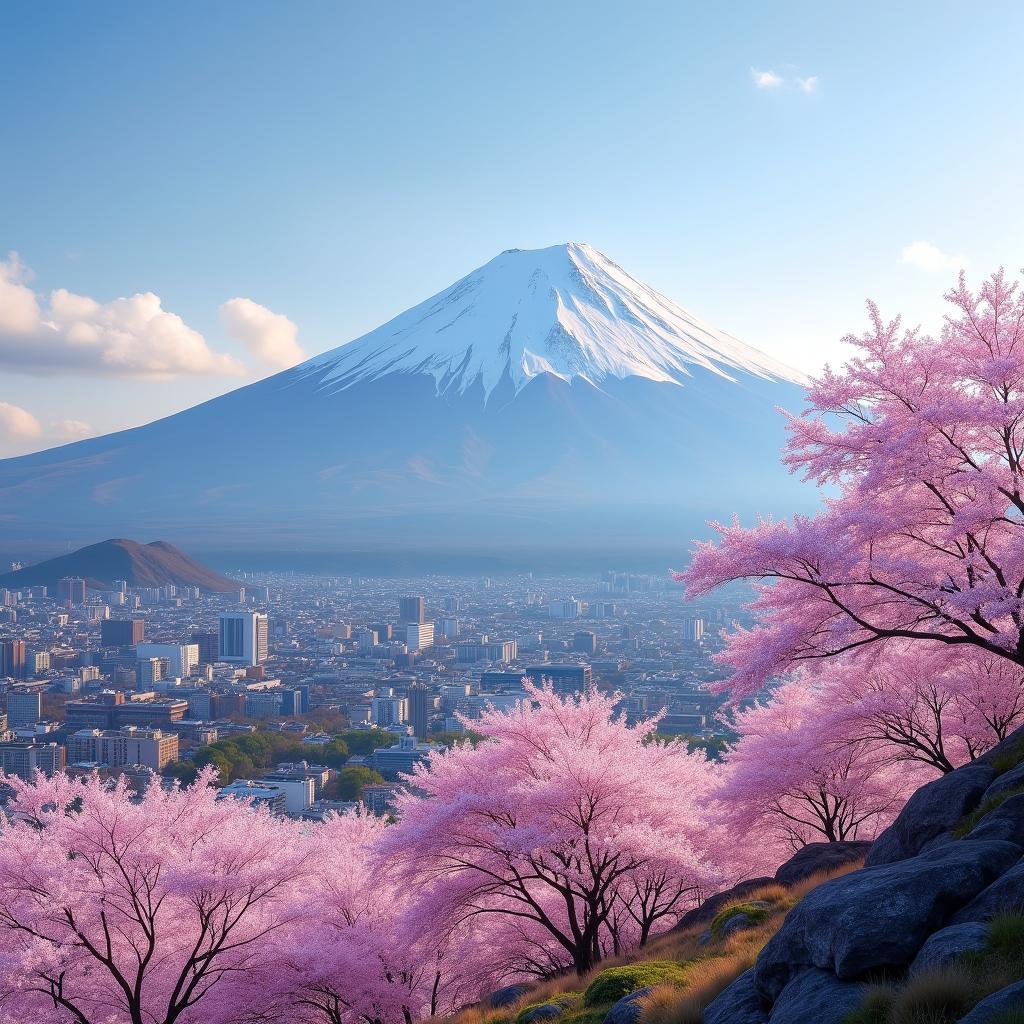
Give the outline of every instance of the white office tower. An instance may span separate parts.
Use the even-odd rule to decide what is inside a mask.
[[[222,613],[219,618],[219,661],[243,665],[257,665],[266,660],[268,653],[268,618],[266,614],[245,611]]]
[[[167,665],[167,676],[172,677],[188,678],[199,663],[199,644],[188,644],[184,645],[153,643],[143,643],[136,646],[137,656],[139,660],[158,658],[165,660]]]
[[[406,646],[409,651],[422,650],[434,645],[434,623],[411,623],[406,626]]]
[[[705,625],[704,619],[700,617],[687,617],[683,623],[683,637],[684,641],[692,643],[700,641],[704,635]]]

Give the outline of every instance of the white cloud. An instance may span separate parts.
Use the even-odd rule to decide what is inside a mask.
[[[762,89],[772,89],[780,87],[783,83],[783,78],[772,71],[761,71],[751,67],[751,73],[752,79],[756,87]]]
[[[236,297],[222,304],[219,311],[221,322],[228,334],[240,342],[265,366],[275,369],[285,369],[305,359],[305,353],[296,340],[298,328],[288,317],[274,312],[248,298]]]
[[[796,81],[799,89],[806,93],[812,93],[818,90],[819,79],[817,75],[805,77],[797,77]]]
[[[46,302],[28,285],[29,275],[13,252],[6,261],[0,261],[0,365],[11,370],[39,373],[73,372],[112,375],[167,377],[182,374],[243,375],[246,368],[233,356],[211,350],[201,334],[188,326],[179,316],[162,308],[160,297],[148,291],[105,303],[61,289],[53,290]]]
[[[39,438],[43,432],[41,424],[36,417],[22,407],[5,402],[0,402],[0,437],[6,440]]]
[[[55,421],[50,424],[50,431],[56,439],[64,441],[78,440],[90,436],[93,432],[92,426],[84,421],[72,419]]]
[[[902,249],[902,262],[930,272],[957,271],[967,267],[967,261],[962,255],[954,255],[946,253],[927,241],[917,240]]]

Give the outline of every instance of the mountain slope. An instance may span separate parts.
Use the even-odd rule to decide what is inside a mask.
[[[0,462],[1,547],[19,555],[30,541],[84,540],[102,534],[156,533],[201,551],[421,552],[504,557],[548,553],[565,563],[584,550],[609,558],[677,559],[708,519],[812,509],[815,496],[778,466],[785,429],[775,407],[801,407],[800,375],[712,328],[637,282],[589,247],[570,244],[531,252],[508,251],[433,298],[364,337],[272,377],[142,427]]]
[[[0,587],[21,588],[39,585],[47,586],[51,594],[55,594],[58,582],[62,577],[74,576],[84,578],[88,587],[99,590],[108,589],[114,580],[122,580],[133,586],[156,587],[168,585],[195,586],[209,592],[226,592],[239,589],[237,583],[201,564],[171,544],[161,541],[144,544],[125,539],[110,539],[0,576]]]

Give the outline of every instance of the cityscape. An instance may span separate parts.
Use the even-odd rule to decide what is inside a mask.
[[[593,688],[618,695],[618,710],[630,724],[658,715],[658,734],[712,746],[725,728],[715,715],[722,701],[705,687],[725,674],[714,661],[723,628],[750,621],[740,598],[687,605],[670,577],[611,570],[591,577],[514,576],[489,578],[432,577],[404,579],[235,572],[236,590],[215,595],[190,586],[135,587],[115,580],[105,592],[91,589],[83,578],[63,577],[52,595],[44,585],[0,592],[0,678],[6,705],[0,749],[0,770],[27,780],[37,771],[122,775],[136,788],[178,782],[187,766],[215,750],[216,743],[259,731],[275,733],[291,757],[263,765],[249,777],[221,777],[222,793],[265,803],[276,813],[308,818],[365,807],[381,815],[416,763],[441,746],[472,734],[472,723],[488,708],[506,709],[527,698],[524,681],[568,695]],[[357,766],[366,773],[339,798],[339,771],[350,778]],[[338,759],[338,740],[355,733],[354,750]],[[330,765],[321,764],[324,749],[334,753]]]

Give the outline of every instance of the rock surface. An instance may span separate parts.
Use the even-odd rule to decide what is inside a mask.
[[[729,889],[716,894],[706,900],[699,906],[689,911],[680,918],[673,930],[689,929],[702,924],[709,924],[725,906],[731,902],[742,901],[752,893],[765,886],[773,884],[774,879],[769,877],[759,877],[741,882]]]
[[[953,916],[952,923],[976,922],[985,921],[1002,911],[1024,908],[1024,862],[1020,862],[1004,873],[974,899]],[[965,846],[973,845],[964,842]]]
[[[867,841],[845,841],[832,843],[824,842],[807,844],[777,870],[774,877],[777,882],[786,886],[791,886],[818,872],[831,870],[865,857],[873,844]]]
[[[892,825],[882,833],[872,846],[864,864],[869,867],[894,863],[918,855],[930,843],[951,833],[965,815],[979,804],[986,790],[996,777],[996,770],[990,763],[979,761],[964,766],[927,784],[916,791]]]
[[[977,840],[1000,839],[1014,842],[1024,848],[1024,794],[1019,794],[1008,798],[1000,805],[985,815],[971,831],[963,838],[973,841]]]
[[[547,1003],[532,1007],[521,1014],[520,1019],[523,1024],[532,1024],[536,1021],[551,1019],[561,1016],[565,1011],[565,1007],[551,1003]]]
[[[941,968],[957,960],[966,953],[983,949],[986,944],[988,929],[984,924],[976,922],[967,922],[947,927],[933,933],[921,948],[911,964],[908,972],[910,976]]]
[[[754,969],[752,968],[743,974],[703,1010],[703,1024],[768,1024],[768,1015],[761,1002],[754,980]]]
[[[818,886],[790,911],[781,928],[761,952],[755,970],[755,980],[762,999],[774,1003],[788,983],[805,968],[814,967],[832,971],[840,980],[849,980],[875,968],[902,968],[911,962],[927,938],[1018,860],[1022,850],[1014,844],[996,841],[968,843],[950,843],[912,859],[852,873]]]
[[[637,1024],[641,1014],[641,1002],[652,990],[652,986],[646,986],[623,997],[613,1004],[604,1019],[604,1024]]]
[[[966,1016],[962,1018],[959,1024],[994,1024],[1010,1011],[1024,1009],[1024,981],[1019,981],[998,991],[980,1002]]]
[[[529,991],[528,986],[524,985],[513,984],[498,989],[491,993],[484,1001],[489,1006],[493,1008],[501,1008],[513,1005]]]
[[[774,1005],[769,1015],[769,1024],[807,1024],[812,1021],[816,1024],[841,1024],[848,1013],[860,1005],[862,994],[862,985],[839,980],[832,972],[813,968],[799,974],[787,985]]]

